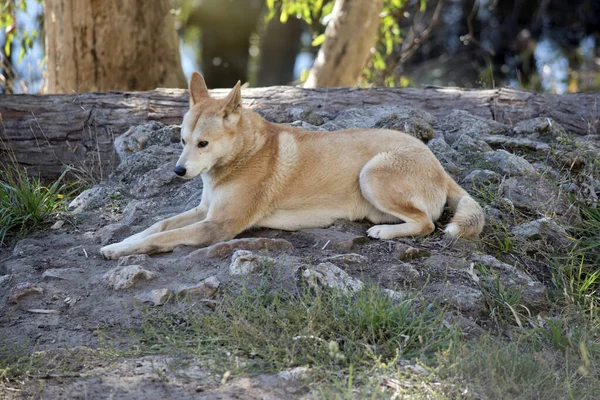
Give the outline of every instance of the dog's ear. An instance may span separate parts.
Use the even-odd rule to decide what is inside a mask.
[[[201,74],[197,72],[193,72],[191,76],[189,87],[190,97],[190,106],[192,106],[199,102],[203,98],[209,97],[208,90],[204,79]]]
[[[232,90],[225,99],[225,104],[222,110],[224,120],[225,119],[232,119],[232,117],[239,117],[240,112],[242,104],[241,91],[241,83],[242,82],[238,81]]]

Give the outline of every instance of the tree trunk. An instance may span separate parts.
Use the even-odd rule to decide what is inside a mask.
[[[332,13],[332,17],[326,29],[326,38],[318,54],[304,87],[311,88],[323,86],[333,87],[338,86],[355,86],[369,55],[375,39],[380,19],[379,15],[383,6],[383,0],[336,0]]]
[[[260,52],[260,59],[256,83],[254,86],[265,87],[263,86],[286,85],[291,83],[294,79],[294,70],[296,59],[300,50],[301,44],[301,36],[303,29],[303,22],[296,18],[291,18],[285,23],[281,23],[277,16],[270,20],[261,39]]]
[[[155,91],[127,93],[117,92],[74,95],[0,95],[0,163],[8,161],[11,151],[19,164],[47,179],[57,178],[66,165],[85,166],[98,174],[101,170],[105,177],[116,161],[112,140],[132,126],[158,121],[168,124],[180,124],[183,114],[189,109],[188,91],[176,89],[160,89]],[[358,108],[382,104],[418,108],[442,118],[456,108],[483,118],[496,120],[511,125],[523,120],[541,116],[553,118],[574,134],[599,136],[600,130],[600,93],[584,93],[561,95],[536,93],[508,88],[489,90],[468,90],[452,88],[403,89],[397,88],[356,89],[342,88],[303,89],[295,87],[246,88],[242,94],[244,105],[253,108],[272,122],[289,122],[293,120],[288,111],[292,107],[335,115],[349,108]],[[229,89],[211,90],[212,97],[222,98],[229,93]]]
[[[123,90],[150,90],[159,87],[185,87],[186,83],[181,64],[178,39],[168,0],[155,0],[151,2],[140,0],[46,0],[44,16],[48,80],[47,93],[78,93],[94,91]]]

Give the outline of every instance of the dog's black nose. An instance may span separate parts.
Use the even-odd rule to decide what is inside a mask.
[[[181,166],[176,166],[176,167],[174,171],[178,176],[184,176],[186,173],[186,168]]]

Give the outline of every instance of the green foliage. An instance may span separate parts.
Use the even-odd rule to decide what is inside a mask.
[[[76,184],[62,184],[65,173],[49,186],[44,186],[38,178],[28,176],[25,170],[11,167],[7,167],[0,172],[0,244],[4,243],[6,239],[12,236],[20,236],[30,232],[50,220],[51,216],[63,207],[65,198],[74,192]]]
[[[7,0],[6,3],[0,6],[0,28],[4,29],[5,35],[4,51],[9,58],[11,54],[11,46],[15,40],[20,40],[21,48],[19,56],[19,62],[22,60],[27,50],[32,48],[35,40],[39,37],[39,33],[36,31],[31,31],[26,30],[19,32],[17,28],[16,13],[19,11],[27,12],[27,4],[26,0]],[[35,0],[41,4],[42,0]]]
[[[398,58],[397,54],[400,50],[404,37],[404,32],[400,25],[401,20],[406,18],[405,12],[410,4],[410,0],[384,0],[374,51],[363,72],[363,80],[367,83],[384,84],[388,86],[409,86],[409,81],[404,77],[396,77],[393,70]],[[333,9],[334,1],[328,0],[266,0],[268,9],[267,19],[273,18],[279,13],[281,22],[286,22],[290,16],[303,19],[311,29],[313,33],[312,46],[320,46],[325,40],[324,30],[327,19]],[[424,12],[427,5],[427,0],[419,0],[418,12]]]

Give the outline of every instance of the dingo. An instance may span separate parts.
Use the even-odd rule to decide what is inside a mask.
[[[401,132],[381,129],[351,129],[333,132],[316,132],[268,122],[251,110],[242,107],[240,83],[222,100],[210,98],[203,76],[195,72],[190,79],[190,109],[184,117],[181,130],[182,153],[173,172],[187,180],[200,175],[204,184],[200,205],[175,217],[161,221],[121,242],[103,247],[101,251],[106,258],[115,259],[129,254],[167,252],[179,245],[204,246],[231,239],[248,228],[259,227],[288,230],[329,226],[337,219],[359,220],[366,219],[376,224],[367,231],[369,237],[383,239],[431,234],[446,202],[457,212],[445,231],[454,237],[475,237],[483,230],[484,215],[478,203],[448,175],[429,148],[418,139]]]

